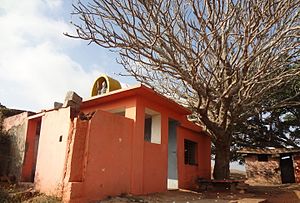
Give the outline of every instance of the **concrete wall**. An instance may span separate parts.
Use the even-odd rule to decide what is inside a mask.
[[[187,121],[185,116],[176,113],[176,110],[161,106],[154,101],[142,99],[144,98],[139,96],[137,103],[138,110],[136,123],[137,127],[137,133],[136,142],[143,143],[143,155],[141,158],[143,161],[143,174],[141,174],[143,182],[142,193],[162,192],[167,190],[168,170],[168,125],[169,119],[176,120],[179,124],[176,131],[177,143],[177,156],[178,180],[179,188],[191,189],[196,187],[196,179],[199,177],[210,179],[211,170],[210,159],[210,137],[201,134],[201,128],[196,127]],[[149,109],[161,113],[161,144],[157,144],[144,141],[144,129],[145,109]],[[198,144],[198,165],[196,166],[184,165],[184,139],[190,139]]]
[[[177,153],[176,151],[177,159],[177,171],[179,188],[184,189],[197,189],[196,179],[200,177],[207,179],[210,179],[211,174],[210,161],[210,141],[209,137],[202,135],[198,132],[193,131],[186,128],[181,127],[177,127]],[[161,145],[147,142],[144,142],[144,148],[143,183],[143,192],[146,193],[161,192],[167,190],[168,168],[168,139],[167,132],[168,121],[167,117],[163,113],[162,120],[162,141]],[[187,139],[197,143],[197,161],[198,165],[186,165],[184,162],[184,139]]]
[[[131,96],[132,97],[128,97],[117,100],[107,102],[99,104],[97,103],[94,105],[93,105],[83,108],[79,109],[83,112],[86,113],[92,112],[98,110],[107,111],[111,111],[113,110],[122,108],[127,109],[126,111],[130,108],[135,108],[136,106],[136,98]],[[128,117],[128,116],[129,115],[125,116]]]
[[[101,199],[111,195],[117,195],[123,193],[130,193],[135,195],[166,191],[168,175],[168,132],[169,118],[181,124],[176,130],[177,136],[177,159],[179,187],[188,189],[195,188],[195,182],[198,177],[210,179],[210,137],[201,134],[201,128],[188,122],[185,115],[178,114],[175,110],[159,104],[156,100],[146,99],[141,96],[133,96],[104,103],[94,103],[81,109],[87,116],[80,116],[72,121],[70,119],[70,109],[61,109],[48,112],[42,117],[41,133],[37,159],[35,181],[37,189],[48,194],[62,196],[65,201],[71,200],[75,202],[84,202]],[[161,140],[160,144],[144,141],[144,122],[146,108],[160,113],[161,125]],[[184,139],[188,139],[197,143],[197,152],[198,164],[194,166],[184,164]],[[125,117],[104,111],[113,111],[120,108],[125,110]],[[57,141],[62,136],[62,142]]]
[[[61,197],[66,201],[83,202],[98,200],[111,195],[118,195],[122,193],[143,194],[166,191],[168,176],[168,131],[170,118],[180,125],[176,129],[177,168],[179,187],[189,189],[194,188],[197,177],[210,178],[210,137],[201,134],[201,128],[187,121],[183,110],[180,115],[174,108],[179,106],[174,104],[170,107],[164,102],[160,103],[153,98],[150,92],[146,99],[143,94],[133,95],[104,103],[93,103],[80,110],[87,115],[71,118],[71,108],[61,108],[57,110],[52,110],[31,118],[28,127],[24,129],[23,146],[26,138],[27,150],[22,172],[23,179],[27,181],[33,179],[37,190],[44,193]],[[155,142],[148,142],[144,140],[144,127],[146,108],[158,113],[161,126],[157,126],[153,132],[160,135]],[[197,143],[197,152],[198,164],[193,166],[184,164],[184,139],[188,139]],[[125,117],[112,113],[117,109],[125,109]],[[37,132],[39,123],[41,123],[40,133]],[[12,126],[16,126],[17,121],[12,121]]]
[[[102,199],[108,196],[112,196],[130,192],[131,166],[132,161],[131,156],[131,152],[132,148],[131,141],[133,130],[133,120],[106,112],[100,111],[98,109],[89,121],[78,121],[74,130],[76,130],[73,143],[71,144],[72,150],[70,156],[69,170],[68,174],[69,182],[66,184],[64,192],[64,200],[71,199],[72,201],[85,202]]]
[[[249,155],[245,157],[245,158],[247,178],[247,182],[252,183],[276,184],[281,184],[280,160],[280,157],[273,157],[269,156],[268,158],[268,162],[259,162],[257,159],[257,155]]]
[[[140,108],[143,110],[139,122],[142,127],[142,133],[141,131],[138,138],[143,144],[143,167],[142,172],[143,172],[142,176],[143,188],[143,193],[147,193],[162,192],[167,190],[167,180],[168,158],[168,120],[167,116],[163,110],[164,109],[153,109],[153,105],[152,110],[158,111],[161,115],[161,144],[153,143],[144,141],[144,126],[145,112],[145,108]],[[151,106],[146,104],[147,108]]]
[[[28,112],[23,112],[23,113],[13,116],[4,119],[3,124],[3,131],[11,137],[9,138],[10,142],[8,162],[6,162],[6,166],[2,165],[1,168],[2,172],[0,171],[0,175],[2,174],[1,173],[6,173],[2,175],[6,175],[13,176],[19,181],[21,176],[21,171],[24,158],[26,137],[27,128],[28,120],[27,122]]]
[[[165,138],[163,138],[163,142],[162,144],[158,144],[147,142],[144,143],[144,147],[143,168],[143,193],[147,194],[148,193],[162,192],[167,190],[167,171],[168,167],[167,152],[167,148],[165,142]]]
[[[201,178],[210,179],[211,177],[211,163],[210,159],[211,151],[211,144],[209,136],[202,135],[198,132],[193,131],[179,126],[178,131],[178,162],[179,188],[190,189],[197,189],[197,185],[196,182],[197,178]],[[197,160],[197,165],[188,165],[184,163],[184,139],[186,139],[197,143],[197,152],[198,152],[197,156],[198,162]]]
[[[37,157],[35,177],[34,180],[36,189],[43,193],[51,195],[55,195],[59,197],[62,195],[62,183],[66,168],[65,169],[66,161],[66,156],[68,148],[68,138],[71,124],[70,115],[70,108],[60,108],[62,109],[46,112],[42,119],[41,129],[39,141],[39,145]]]
[[[167,190],[168,169],[168,120],[171,119],[178,121],[183,128],[177,132],[179,139],[177,139],[178,144],[177,149],[178,164],[179,186],[182,188],[194,188],[196,179],[199,176],[210,179],[210,137],[200,134],[201,128],[197,127],[186,120],[186,116],[184,115],[177,114],[176,109],[172,109],[161,105],[155,100],[147,99],[141,96],[136,96],[121,99],[82,109],[86,113],[99,109],[107,111],[119,108],[125,108],[125,116],[134,120],[134,127],[132,138],[132,160],[134,160],[131,164],[131,188],[130,190],[132,194],[143,194],[157,192],[162,192]],[[159,144],[144,141],[144,122],[146,109],[160,113],[161,119],[161,143]],[[184,161],[184,140],[186,137],[198,143],[198,166],[185,166]]]

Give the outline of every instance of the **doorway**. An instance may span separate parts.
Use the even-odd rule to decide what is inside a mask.
[[[34,142],[33,160],[32,171],[31,177],[31,181],[34,182],[36,167],[38,152],[39,141],[40,137],[41,125],[41,118],[37,120],[35,133]]]
[[[28,127],[26,137],[25,151],[24,162],[23,161],[21,180],[23,182],[34,182],[36,167],[38,152],[39,141],[41,128],[42,118],[40,117],[36,117],[38,118],[29,119],[28,122]]]
[[[283,184],[286,183],[295,183],[295,179],[293,163],[292,155],[288,154],[283,154],[282,156],[281,154],[280,161],[281,175],[281,179]]]
[[[178,189],[178,176],[177,157],[177,135],[176,128],[178,124],[177,120],[169,119],[168,124],[168,171],[167,188],[170,190]]]

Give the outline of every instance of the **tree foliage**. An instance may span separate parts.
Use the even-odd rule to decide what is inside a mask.
[[[259,1],[199,0],[104,0],[80,1],[74,7],[74,15],[78,17],[73,23],[76,28],[76,34],[65,34],[71,37],[83,39],[118,52],[120,56],[119,61],[127,71],[131,75],[141,82],[152,87],[157,91],[192,109],[194,113],[194,120],[203,125],[212,138],[216,149],[216,158],[214,170],[214,178],[221,179],[229,177],[229,169],[230,149],[234,126],[265,110],[264,102],[271,98],[275,92],[300,74],[299,68],[300,28],[299,0],[263,0]],[[275,102],[273,107],[291,105],[290,99]]]
[[[272,147],[300,147],[300,105],[285,106],[277,108],[270,108],[273,104],[286,99],[289,98],[290,102],[296,104],[300,101],[300,95],[294,94],[299,90],[300,86],[300,77],[298,80],[290,82],[281,89],[278,90],[276,94],[274,94],[272,98],[266,101],[265,102],[266,109],[271,109],[270,111],[260,112],[250,117],[246,120],[236,125],[234,130],[233,137],[233,142],[237,150],[238,149],[244,147],[257,147],[262,148],[267,146]],[[239,158],[234,156],[233,156],[233,159]]]

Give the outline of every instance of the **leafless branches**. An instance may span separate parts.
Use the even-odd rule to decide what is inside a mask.
[[[215,141],[219,139],[223,140],[231,129],[233,123],[252,114],[257,111],[267,107],[261,101],[288,81],[299,78],[300,74],[299,62],[300,42],[300,0],[294,0],[244,0],[238,1],[224,0],[95,0],[88,3],[79,2],[74,8],[74,15],[79,16],[80,22],[74,24],[77,29],[77,34],[67,36],[84,39],[120,53],[120,61],[127,71],[139,81],[153,87],[158,91],[193,109],[202,124],[207,126]],[[285,105],[284,101],[279,105]]]

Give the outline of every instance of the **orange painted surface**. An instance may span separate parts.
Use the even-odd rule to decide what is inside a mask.
[[[142,115],[140,119],[140,124],[141,130],[138,137],[142,140],[144,147],[143,151],[145,155],[142,157],[143,161],[143,194],[158,192],[163,192],[167,190],[168,153],[168,118],[166,109],[159,105],[158,105],[150,100],[146,100],[140,97],[140,106],[139,106],[142,111]],[[149,108],[161,114],[161,144],[151,143],[144,140],[144,126],[145,112],[145,108]]]
[[[106,94],[102,95],[98,95],[90,98],[84,101],[81,106],[84,110],[85,109],[89,107],[102,105],[104,103],[110,103],[121,100],[134,97],[134,98],[138,97],[142,95],[145,100],[153,102],[159,105],[160,106],[164,106],[164,108],[169,108],[169,109],[182,115],[186,115],[191,114],[191,111],[187,109],[173,101],[161,95],[150,88],[147,87],[143,85],[140,84],[138,85],[110,92]],[[173,110],[176,109],[175,111]]]
[[[167,154],[167,147],[165,146],[161,146],[160,144],[156,144],[148,142],[144,142],[144,147],[143,168],[143,193],[145,194],[149,193],[162,192],[167,190],[167,176],[168,162],[166,154]]]
[[[134,97],[125,97],[127,98],[122,98],[117,100],[113,100],[101,101],[101,99],[98,100],[102,102],[96,103],[91,103],[91,105],[86,105],[88,104],[83,103],[81,107],[81,111],[86,113],[98,110],[108,111],[121,108],[125,108],[136,107],[136,98]]]
[[[46,112],[42,119],[42,124],[35,178],[36,188],[42,192],[63,196],[64,201],[79,202],[86,202],[124,193],[139,194],[144,194],[156,192],[162,192],[167,190],[168,167],[168,131],[169,119],[177,120],[180,124],[177,128],[177,164],[179,188],[194,188],[196,177],[210,178],[210,138],[201,133],[202,128],[187,121],[186,116],[190,111],[147,88],[143,86],[138,86],[125,90],[119,90],[103,95],[93,97],[83,102],[80,110],[85,113],[96,112],[90,120],[81,120],[77,118],[70,120],[70,108]],[[161,114],[161,144],[156,144],[144,141],[144,131],[145,107]],[[198,143],[198,166],[192,166],[184,164],[184,138]],[[125,109],[125,117],[111,113],[117,109]],[[28,135],[29,140],[31,132],[29,128]],[[58,140],[62,134],[62,143]],[[28,173],[31,169],[23,169]]]
[[[86,157],[86,149],[87,139],[89,132],[89,122],[88,120],[84,120],[76,119],[76,126],[71,126],[73,127],[73,131],[74,137],[72,137],[72,142],[73,140],[72,146],[70,146],[70,150],[72,150],[70,158],[70,165],[66,166],[69,168],[70,172],[69,181],[72,182],[82,182],[83,180],[84,165]]]
[[[198,132],[194,132],[190,130],[185,128],[179,127],[178,130],[178,147],[177,145],[178,153],[178,163],[179,187],[186,189],[193,189],[197,188],[196,184],[196,179],[200,177],[200,178],[211,179],[211,175],[210,154],[211,154],[210,147],[210,137],[202,135]],[[184,162],[184,139],[187,139],[197,143],[197,147],[198,155],[197,154],[198,161],[197,165],[186,165]]]
[[[143,156],[144,150],[143,152],[144,142],[144,127],[143,129],[144,122],[143,118],[144,114],[144,110],[141,108],[139,108],[139,102],[140,102],[137,98],[136,104],[136,108],[130,109],[136,112],[132,112],[132,113],[135,117],[134,129],[132,139],[132,154],[131,154],[133,162],[131,164],[132,171],[131,172],[131,193],[134,194],[143,194],[143,160],[144,154]]]
[[[180,114],[176,111],[162,105],[158,102],[144,98],[144,94],[142,94],[137,103],[137,109],[141,109],[143,116],[141,116],[139,125],[141,129],[138,134],[139,139],[142,139],[144,143],[143,156],[143,193],[163,192],[167,190],[168,162],[168,118],[179,121],[180,125],[186,128],[178,127],[177,130],[177,160],[178,174],[179,188],[191,189],[196,187],[195,182],[198,176],[210,179],[210,138],[202,134],[201,133],[201,127],[195,125],[187,121],[185,115]],[[162,117],[161,126],[161,144],[157,144],[146,142],[144,140],[144,108],[149,108],[160,113]],[[184,164],[184,139],[189,139],[198,143],[198,165],[197,167]]]
[[[131,163],[131,148],[132,150],[131,141],[133,120],[103,112],[98,111],[94,116],[90,126],[89,138],[88,143],[87,164],[84,177],[85,181],[84,188],[85,193],[91,200],[105,197],[109,195],[116,195],[130,192],[130,172],[131,168],[129,163]]]
[[[22,170],[21,177],[21,181],[28,182],[33,182],[35,166],[36,162],[36,155],[37,151],[36,145],[39,144],[35,142],[39,141],[37,139],[37,128],[40,121],[41,123],[41,118],[35,118],[37,119],[32,119],[28,120],[28,125],[26,138],[25,151],[25,155]]]
[[[167,190],[168,162],[168,119],[170,118],[179,121],[184,128],[177,131],[177,145],[178,157],[177,157],[179,188],[195,188],[195,181],[198,176],[205,178],[210,179],[210,138],[203,134],[201,135],[202,128],[186,120],[186,115],[190,113],[188,110],[185,110],[177,104],[155,93],[150,89],[143,86],[133,88],[129,88],[129,91],[121,90],[116,91],[117,93],[112,92],[110,95],[105,95],[99,96],[94,99],[87,100],[82,106],[83,110],[87,109],[90,111],[94,108],[96,109],[109,110],[120,107],[125,107],[127,116],[130,108],[132,111],[129,117],[135,120],[132,143],[132,160],[136,160],[132,164],[131,179],[131,193],[136,194],[143,194],[157,192],[162,192]],[[144,129],[145,107],[160,113],[162,117],[161,136],[161,144],[155,144],[144,141]],[[197,167],[184,164],[184,138],[194,141],[198,143],[198,165]]]
[[[131,141],[133,129],[133,120],[101,111],[97,111],[89,122],[89,128],[86,127],[87,123],[78,121],[76,128],[80,129],[75,137],[75,141],[73,147],[74,149],[71,162],[72,169],[70,175],[69,185],[71,185],[67,192],[74,194],[65,194],[65,198],[70,198],[75,201],[84,202],[101,199],[110,195],[119,195],[122,193],[130,193],[131,151],[132,150]],[[84,143],[83,138],[86,138],[84,157],[81,157],[83,153],[78,152],[78,146]],[[80,184],[76,183],[72,185],[72,181],[81,182]],[[73,190],[80,192],[80,195],[76,194]],[[88,130],[87,134],[83,128]],[[78,168],[74,168],[78,165]],[[79,167],[83,165],[83,168]]]
[[[36,189],[44,193],[51,195],[61,196],[62,186],[62,182],[65,171],[65,164],[67,148],[67,143],[71,121],[70,118],[70,108],[61,108],[61,109],[48,112],[42,117],[42,122],[39,143],[37,158],[35,178],[34,180]]]

